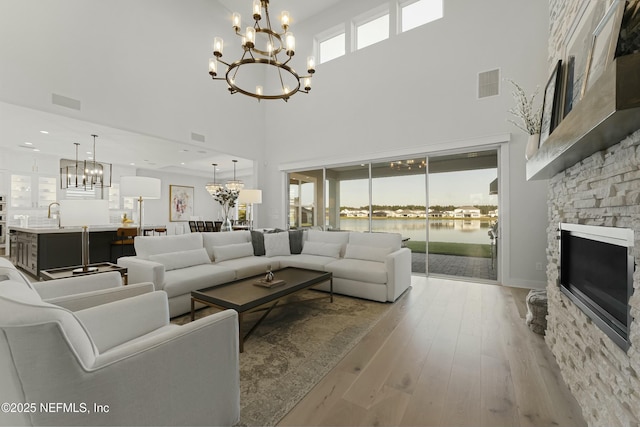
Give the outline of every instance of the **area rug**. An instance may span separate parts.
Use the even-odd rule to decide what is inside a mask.
[[[240,426],[274,426],[360,341],[360,340],[384,315],[392,305],[337,295],[332,303],[327,299],[293,304],[273,310],[245,343],[244,351],[240,356],[241,415]],[[293,296],[289,300],[312,298],[325,294],[309,290]],[[261,314],[246,316],[246,327],[250,328]],[[210,314],[216,310],[207,308],[197,311],[197,318]],[[171,320],[175,323],[189,322],[189,315]]]

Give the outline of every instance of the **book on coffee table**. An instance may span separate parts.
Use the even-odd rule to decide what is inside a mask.
[[[285,281],[280,279],[275,279],[271,281],[268,281],[264,279],[260,279],[253,283],[255,285],[268,288],[276,287],[285,284]]]

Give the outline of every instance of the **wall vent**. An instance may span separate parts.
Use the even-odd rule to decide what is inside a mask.
[[[81,101],[53,93],[52,96],[52,103],[64,107],[74,109],[80,111],[81,109]]]
[[[194,132],[192,132],[191,135],[191,139],[194,141],[204,143],[205,141],[205,136]]]
[[[499,69],[478,73],[478,98],[484,98],[499,95],[499,91],[500,73]]]

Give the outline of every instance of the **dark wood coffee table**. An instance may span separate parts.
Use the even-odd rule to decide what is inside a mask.
[[[330,281],[330,290],[329,295],[316,298],[309,298],[293,302],[297,303],[328,298],[333,303],[333,288],[332,273],[291,267],[274,271],[275,279],[284,280],[285,284],[270,289],[253,284],[258,280],[264,277],[264,274],[259,275],[196,291],[191,291],[191,321],[195,319],[195,303],[199,302],[206,305],[223,309],[235,309],[238,313],[240,353],[244,351],[244,342],[256,328],[278,304],[283,298],[325,281]],[[243,315],[260,311],[266,311],[245,335],[243,329]],[[283,307],[291,303],[284,303],[277,307]]]

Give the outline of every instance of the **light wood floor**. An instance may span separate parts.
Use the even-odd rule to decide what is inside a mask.
[[[530,331],[524,323],[523,301],[526,291],[493,285],[430,278],[414,277],[412,288],[353,350],[280,422],[281,426],[566,426],[586,426],[579,407],[561,378],[558,367],[542,337]]]

